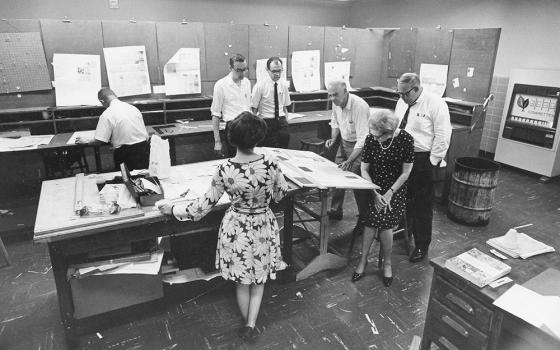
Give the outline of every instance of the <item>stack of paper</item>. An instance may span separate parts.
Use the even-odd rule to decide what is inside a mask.
[[[486,243],[493,247],[500,250],[514,258],[520,257],[524,259],[533,256],[549,252],[555,252],[554,248],[534,239],[529,236],[514,229],[510,229],[504,236],[497,237],[489,239]]]
[[[475,248],[472,249],[457,256],[449,259],[445,263],[445,267],[481,288],[511,271],[511,267],[491,257]]]
[[[515,284],[494,302],[495,305],[511,314],[516,316],[552,335],[560,339],[560,311],[560,297],[556,296],[544,296],[522,286]]]

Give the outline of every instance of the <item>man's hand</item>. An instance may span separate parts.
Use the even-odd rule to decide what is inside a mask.
[[[328,149],[330,149],[334,142],[334,140],[332,139],[327,139],[325,142],[325,147]]]
[[[85,138],[78,136],[77,138],[76,136],[75,143],[78,144],[88,144],[89,142],[89,140]]]

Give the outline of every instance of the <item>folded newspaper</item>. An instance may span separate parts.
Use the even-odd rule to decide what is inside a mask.
[[[489,239],[486,243],[514,258],[520,257],[524,259],[537,255],[550,252],[555,252],[554,248],[532,238],[524,233],[519,232],[515,229],[510,229],[505,235]]]

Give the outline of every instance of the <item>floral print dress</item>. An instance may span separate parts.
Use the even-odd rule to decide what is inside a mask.
[[[234,162],[230,159],[217,167],[210,187],[203,197],[181,204],[176,204],[173,208],[173,215],[180,220],[199,220],[207,214],[220,199],[225,191],[229,195],[231,203],[225,214],[220,227],[217,247],[216,262],[216,267],[220,269],[222,277],[242,284],[265,283],[268,278],[275,279],[277,271],[285,269],[286,265],[282,259],[280,247],[279,228],[275,216],[269,207],[271,200],[278,201],[287,193],[288,185],[276,161],[268,156],[263,156],[259,159],[245,163]]]

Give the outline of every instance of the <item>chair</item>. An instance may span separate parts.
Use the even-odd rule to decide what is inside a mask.
[[[73,174],[76,169],[83,173],[89,173],[89,167],[83,146],[78,148],[52,151],[43,155],[43,158],[46,171],[46,176],[50,179],[55,178],[59,173],[62,178]]]
[[[315,137],[312,137],[308,138],[300,139],[301,145],[301,150],[310,151],[320,154],[325,150],[325,140]]]

